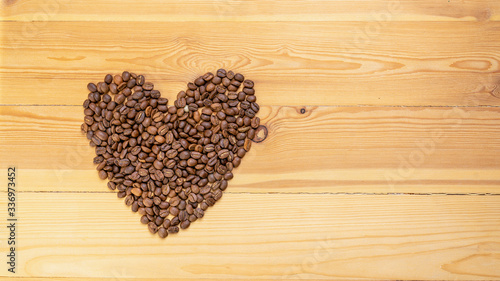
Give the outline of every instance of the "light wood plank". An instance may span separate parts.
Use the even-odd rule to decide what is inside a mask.
[[[139,215],[133,213],[111,194],[18,193],[18,251],[19,271],[17,276],[60,277],[130,277],[139,278],[160,277],[230,279],[245,278],[267,279],[294,278],[335,279],[339,278],[471,280],[496,279],[500,278],[500,196],[367,196],[268,194],[225,194],[221,201],[210,210],[202,220],[196,222],[187,230],[163,240],[152,236],[139,221]],[[0,196],[0,208],[5,209],[6,196]],[[0,237],[6,237],[6,227],[0,229]],[[6,244],[2,242],[0,249],[5,252]]]
[[[176,281],[180,280],[185,281],[213,280],[213,278],[183,278],[181,279],[173,277],[169,278],[134,278],[121,277],[115,278],[104,278],[94,277],[90,278],[82,277],[65,277],[57,278],[51,277],[50,280],[63,281],[85,281],[89,280],[96,281]],[[44,277],[18,277],[14,280],[19,281],[45,281],[48,279]],[[254,280],[257,278],[238,278],[237,281],[247,281]],[[270,279],[258,278],[259,281],[274,281],[277,279]],[[315,281],[326,280],[324,279],[312,279],[308,278],[307,281]],[[222,278],[218,278],[215,280],[227,280],[234,281],[234,279]],[[342,280],[361,280],[358,278],[352,279],[342,278]]]
[[[40,1],[32,0],[18,1],[6,0],[4,4],[1,20],[34,21],[121,21],[125,20],[142,22],[147,21],[384,21],[406,21],[410,20],[427,21],[476,21],[499,20],[500,5],[498,1],[490,0],[447,1],[439,2],[428,0],[414,1],[410,0],[344,1],[328,1],[324,0],[314,1],[301,0],[297,1],[256,1],[216,0],[210,1],[204,0],[198,1],[154,0],[145,2],[109,0],[104,1],[64,0],[48,0]]]
[[[498,129],[500,118],[500,108],[409,108],[387,107],[307,107],[305,114],[301,114],[298,107],[262,107],[259,115],[270,134],[263,143],[254,144],[241,165],[235,172],[235,179],[230,182],[230,190],[241,192],[268,192],[270,187],[274,192],[397,193],[500,193],[500,133]],[[24,190],[37,191],[106,191],[105,183],[99,180],[92,161],[95,153],[79,130],[83,115],[81,107],[36,107],[3,106],[0,110],[0,167],[12,165],[19,167],[19,180]]]
[[[242,72],[255,81],[259,101],[264,105],[432,105],[453,106],[500,105],[500,47],[500,23],[438,22],[389,22],[372,32],[367,22],[231,22],[169,22],[165,23],[105,22],[47,22],[37,30],[26,31],[26,23],[18,22],[2,22],[3,43],[0,47],[0,104],[56,104],[71,105],[80,104],[82,95],[86,94],[86,83],[100,81],[106,73],[121,73],[124,69],[146,74],[147,79],[154,82],[164,95],[171,98],[186,87],[187,83],[207,71],[223,67]]]

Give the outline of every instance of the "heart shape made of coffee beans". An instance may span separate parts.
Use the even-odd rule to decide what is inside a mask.
[[[125,71],[120,75],[106,75],[103,82],[87,84],[89,95],[83,104],[85,117],[81,128],[89,140],[97,155],[94,159],[100,179],[109,179],[108,186],[111,190],[117,190],[117,197],[125,199],[125,204],[142,216],[140,221],[148,226],[150,232],[162,238],[189,227],[191,223],[203,217],[208,207],[214,205],[222,196],[233,176],[232,170],[239,166],[260,127],[260,118],[255,116],[259,110],[252,80],[245,80],[244,75],[220,69],[214,74],[209,72],[187,84],[187,90],[179,92],[173,106],[168,106],[168,98],[162,98],[160,92],[154,88],[153,83],[146,82],[144,76]]]

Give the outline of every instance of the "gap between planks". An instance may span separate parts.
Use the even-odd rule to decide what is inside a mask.
[[[274,105],[272,106],[281,107],[308,108],[359,108],[374,108],[378,107],[385,108],[495,108],[500,107],[500,105],[388,105],[372,105],[368,104],[348,105],[285,105],[282,104],[278,105]],[[56,106],[61,107],[82,107],[82,105],[78,105],[52,104],[0,104],[0,106],[13,107],[29,107],[52,107]]]
[[[242,195],[246,194],[250,195],[257,194],[282,195],[301,195],[299,194],[308,195],[322,195],[345,196],[357,195],[364,196],[500,196],[500,193],[474,193],[470,192],[464,193],[456,193],[434,192],[419,193],[397,192],[387,193],[379,192],[381,193],[371,192],[260,192],[224,192],[224,194],[231,194]],[[79,193],[100,194],[117,193],[112,191],[72,191],[50,190],[40,191],[34,190],[19,190],[15,193],[65,193],[70,194]],[[8,193],[4,190],[0,190],[0,193]]]
[[[159,277],[168,268],[177,279],[200,276],[229,277],[233,279],[258,276],[277,279],[282,274],[309,279],[323,278],[418,279],[486,279],[500,276],[497,265],[500,248],[498,197],[442,196],[369,196],[275,195],[255,194],[249,195],[229,194],[213,207],[203,219],[175,237],[170,237],[166,240],[154,239],[131,211],[117,203],[109,204],[113,195],[47,194],[20,195],[20,229],[23,228],[22,245],[19,252],[22,275],[64,277],[113,277],[113,269],[126,267],[129,277]],[[321,241],[328,242],[320,254],[332,253],[324,258],[314,260],[315,267],[312,271],[299,267],[303,261],[315,255]],[[4,197],[0,197],[0,206],[6,204]],[[421,270],[412,271],[416,264]]]
[[[276,22],[299,21],[367,21],[375,22],[396,21],[487,21],[500,20],[498,12],[499,5],[497,1],[491,0],[472,0],[464,2],[451,1],[444,1],[440,3],[430,0],[422,0],[417,2],[409,0],[348,1],[308,1],[304,0],[292,1],[274,1],[270,0],[258,1],[236,1],[232,0],[208,1],[194,1],[156,0],[148,1],[139,5],[132,1],[83,1],[48,0],[44,1],[22,1],[22,4],[7,0],[1,20],[6,21],[60,21],[64,22],[75,21],[95,21],[99,22],[112,21],[121,22],[125,17],[127,21],[142,22],[146,21],[167,22],[199,22],[272,21]]]

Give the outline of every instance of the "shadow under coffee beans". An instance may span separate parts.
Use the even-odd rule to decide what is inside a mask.
[[[85,117],[81,128],[95,149],[97,155],[94,159],[100,179],[109,179],[108,186],[111,190],[117,190],[117,196],[124,199],[126,205],[142,216],[140,221],[148,226],[150,233],[157,233],[162,238],[189,227],[191,223],[202,217],[209,206],[213,206],[222,196],[233,176],[232,170],[239,166],[250,146],[261,121],[256,115],[259,110],[252,80],[247,80],[240,74],[220,69],[214,74],[209,72],[187,84],[187,90],[179,92],[173,105],[168,106],[168,99],[161,97],[160,91],[154,89],[153,83],[146,81],[144,76],[125,71],[120,75],[106,75],[103,82],[87,84],[89,95],[83,104]]]

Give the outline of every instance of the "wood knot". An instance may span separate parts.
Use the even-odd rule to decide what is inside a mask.
[[[495,85],[495,86],[490,93],[491,93],[491,95],[497,98],[500,98],[500,87],[499,85]]]

